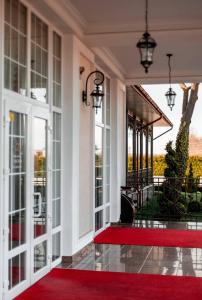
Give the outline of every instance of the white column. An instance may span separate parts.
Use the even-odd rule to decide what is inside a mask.
[[[0,58],[1,56],[0,63],[0,146],[1,144],[0,153],[0,267],[1,265],[0,272],[0,298],[2,297],[3,281],[3,267],[2,269],[3,263],[3,218],[4,220],[3,203],[4,198],[3,195],[3,144],[4,146],[3,139],[3,119],[4,121],[3,114],[3,88],[4,84],[3,80],[4,76],[3,77],[4,69],[4,59],[3,61],[4,54],[3,47],[4,41],[3,43],[4,37],[4,28],[3,24],[4,18],[3,10],[4,10],[3,0],[0,0],[0,52]]]
[[[80,93],[79,84],[80,86],[79,77],[79,53],[75,37],[70,34],[64,36],[63,43],[63,96],[62,139],[62,194],[62,256],[70,256],[76,252],[76,244],[78,239],[79,229],[78,225],[79,217],[79,159],[80,115]]]
[[[111,81],[112,95],[111,93],[112,105],[112,112],[111,117],[112,115],[111,130],[111,164],[112,168],[111,173],[111,222],[117,222],[120,217],[120,186],[125,185],[126,171],[126,126],[126,96],[125,87],[118,79],[114,79]]]

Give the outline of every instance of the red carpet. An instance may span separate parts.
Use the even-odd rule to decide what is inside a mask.
[[[19,296],[14,299],[19,300],[99,300],[149,300],[202,300],[202,279],[193,277],[164,276],[158,275],[135,274],[123,273],[75,270],[61,269],[54,269],[49,274]]]
[[[94,241],[95,243],[110,244],[142,245],[149,246],[158,246],[177,247],[198,248],[202,248],[202,231],[196,230],[185,230],[163,229],[155,229],[133,228],[113,227],[109,227],[97,236],[95,237]]]

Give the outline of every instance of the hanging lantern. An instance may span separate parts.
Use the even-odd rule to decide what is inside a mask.
[[[146,0],[145,20],[146,28],[145,32],[140,40],[139,40],[137,44],[137,48],[139,49],[140,55],[141,60],[140,61],[145,70],[145,73],[148,73],[148,69],[153,62],[153,56],[154,50],[157,45],[157,44],[153,38],[152,38],[148,32],[148,0]]]
[[[168,59],[169,75],[169,82],[170,86],[168,90],[165,95],[167,100],[167,104],[170,108],[172,112],[172,110],[175,104],[176,93],[174,91],[171,86],[171,68],[170,59],[172,56],[172,54],[167,54]]]

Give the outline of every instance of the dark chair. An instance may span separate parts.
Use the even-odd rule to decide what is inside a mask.
[[[127,195],[122,193],[121,196],[121,209],[120,222],[123,223],[128,223],[132,224],[134,219],[135,211],[135,205],[132,198],[128,196]]]

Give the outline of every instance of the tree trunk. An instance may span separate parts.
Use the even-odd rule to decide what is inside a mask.
[[[183,95],[182,116],[181,121],[178,132],[176,142],[176,153],[178,165],[178,174],[176,174],[180,177],[185,177],[186,170],[187,168],[187,164],[189,153],[188,149],[189,147],[189,129],[195,105],[196,102],[198,98],[198,93],[199,83],[194,83],[190,86],[189,87],[184,84],[184,83],[180,85],[183,91]]]

